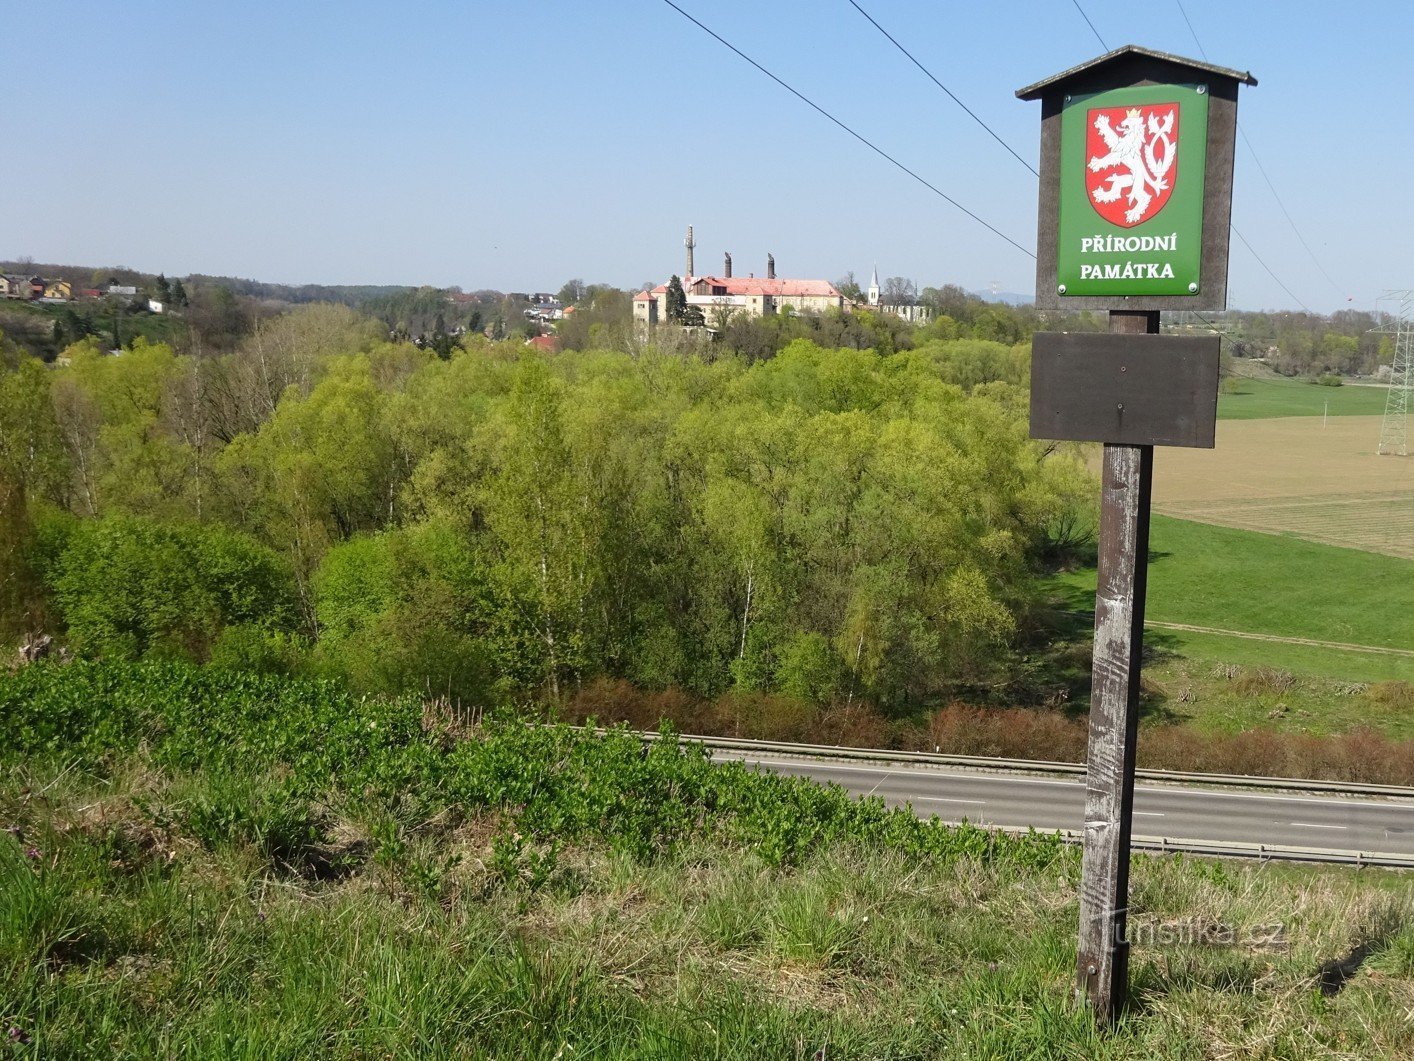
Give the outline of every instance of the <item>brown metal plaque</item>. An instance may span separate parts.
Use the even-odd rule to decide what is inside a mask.
[[[1033,337],[1030,435],[1034,438],[1202,448],[1214,448],[1221,340],[1216,336],[1176,336],[1172,335],[1037,333]]]

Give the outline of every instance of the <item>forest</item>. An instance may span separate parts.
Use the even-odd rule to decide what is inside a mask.
[[[898,352],[826,347],[798,337],[767,359],[638,348],[541,354],[518,342],[468,338],[447,356],[388,338],[387,326],[340,305],[306,305],[269,320],[225,354],[196,356],[139,338],[116,357],[91,336],[68,347],[53,367],[6,343],[0,385],[0,624],[10,645],[45,630],[76,655],[114,659],[179,658],[229,667],[334,676],[359,693],[416,690],[477,706],[530,697],[559,701],[596,678],[708,697],[732,691],[775,693],[813,703],[867,701],[895,713],[1007,680],[1007,664],[1024,645],[1041,557],[1074,534],[1094,491],[1076,455],[1029,441],[1026,424],[1026,346],[971,339],[926,339]]]

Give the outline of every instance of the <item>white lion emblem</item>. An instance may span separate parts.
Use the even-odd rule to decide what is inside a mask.
[[[1107,155],[1090,157],[1088,165],[1091,172],[1122,168],[1128,172],[1116,172],[1106,178],[1107,186],[1095,188],[1092,193],[1095,202],[1114,203],[1125,192],[1130,206],[1125,215],[1126,221],[1133,225],[1145,216],[1154,195],[1169,188],[1165,177],[1176,159],[1176,146],[1171,139],[1175,111],[1171,108],[1160,120],[1154,111],[1149,114],[1147,128],[1139,110],[1130,108],[1120,123],[1120,131],[1116,134],[1106,114],[1095,118],[1094,126],[1110,149]]]

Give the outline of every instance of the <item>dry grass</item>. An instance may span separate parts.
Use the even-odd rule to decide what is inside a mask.
[[[1216,450],[1165,448],[1155,458],[1154,504],[1157,512],[1185,519],[1271,533],[1290,533],[1319,542],[1414,559],[1414,460],[1376,455],[1381,417],[1335,417],[1325,426],[1315,417],[1293,417],[1267,420],[1219,421]]]

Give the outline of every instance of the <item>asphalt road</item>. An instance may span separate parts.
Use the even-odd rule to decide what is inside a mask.
[[[1382,853],[1414,858],[1414,801],[1323,797],[1319,795],[1266,793],[1143,784],[1136,786],[1133,828],[1134,839],[1270,845],[1336,852]],[[910,805],[921,816],[981,825],[1079,831],[1083,825],[1084,779],[1034,777],[952,770],[934,766],[816,760],[759,753],[716,750],[713,759],[743,761],[758,768],[835,783],[854,793],[879,796],[892,805]]]

